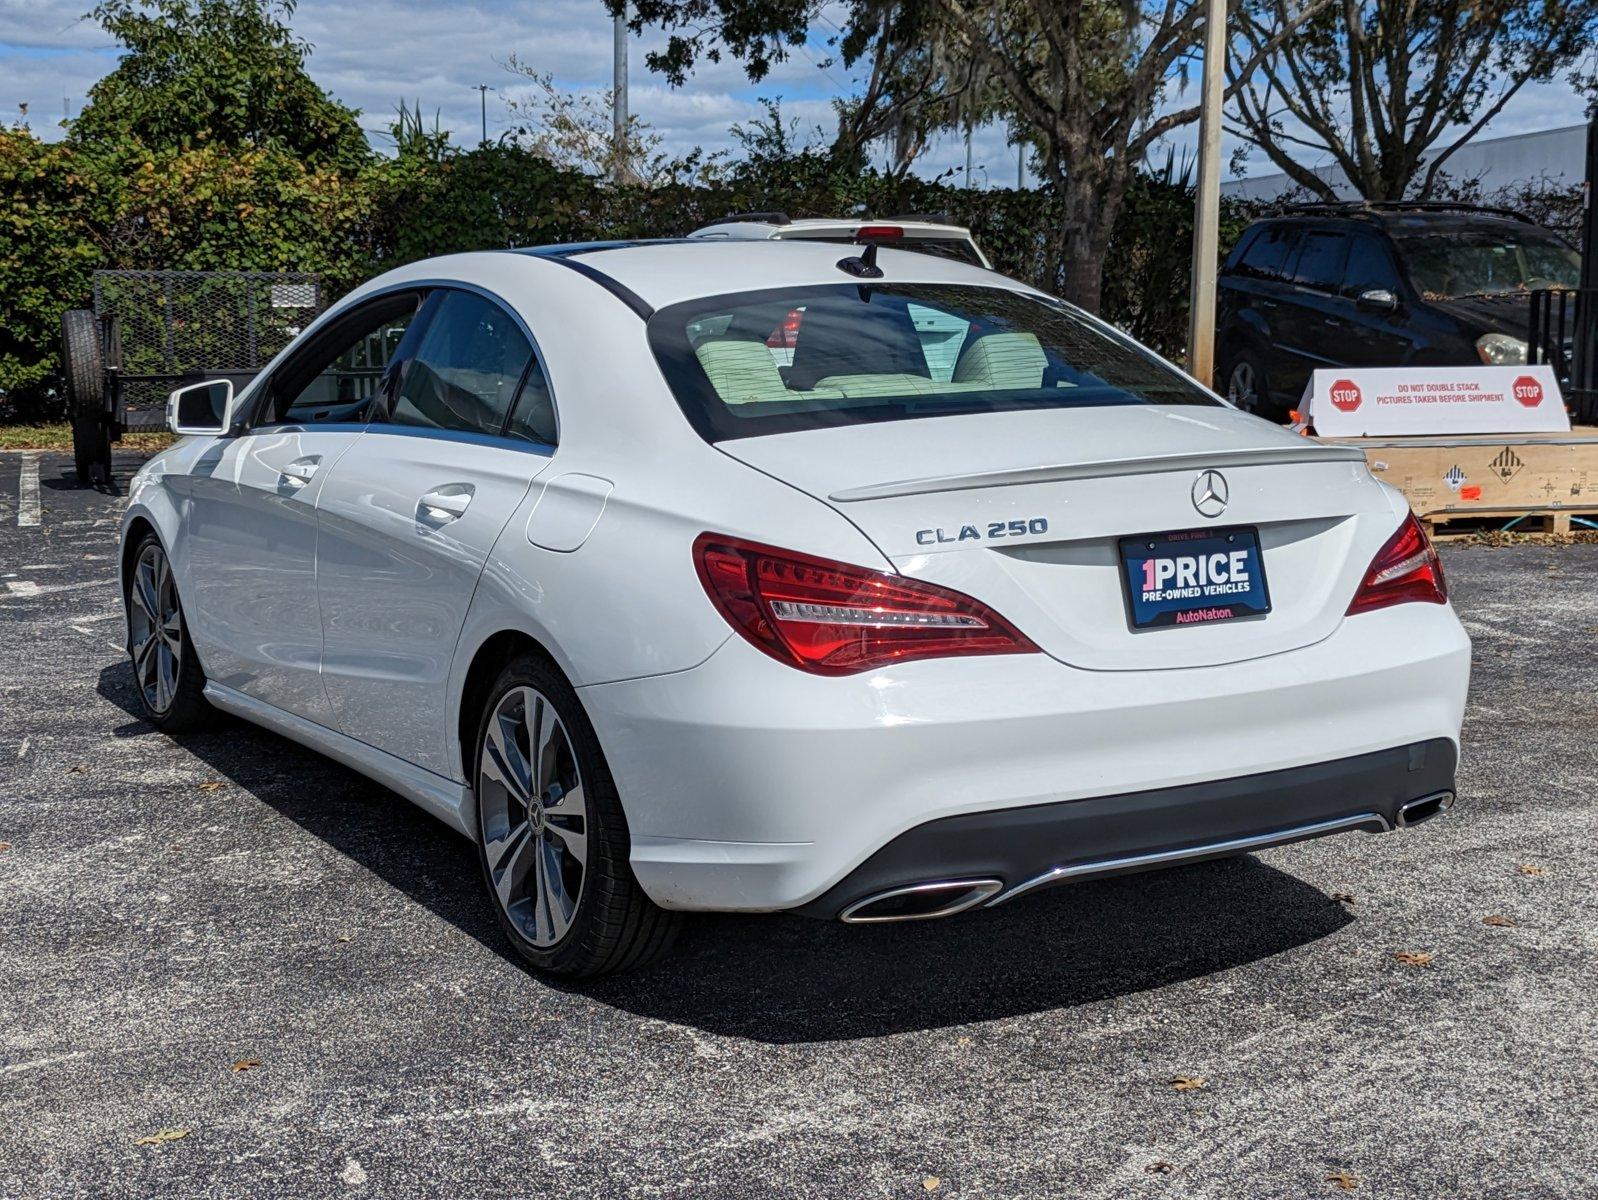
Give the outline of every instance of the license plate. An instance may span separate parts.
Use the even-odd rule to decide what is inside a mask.
[[[1121,539],[1119,544],[1132,626],[1136,628],[1211,623],[1271,612],[1257,530],[1251,526],[1154,534]]]

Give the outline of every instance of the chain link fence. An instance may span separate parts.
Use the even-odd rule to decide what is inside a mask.
[[[94,310],[108,328],[107,365],[119,367],[125,404],[132,411],[162,409],[175,377],[220,373],[252,373],[261,368],[320,312],[329,299],[322,279],[315,274],[229,271],[106,270],[93,273]]]

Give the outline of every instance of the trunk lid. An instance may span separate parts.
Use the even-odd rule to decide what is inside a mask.
[[[1090,670],[1140,670],[1218,665],[1287,651],[1322,640],[1337,627],[1368,565],[1397,523],[1393,506],[1356,449],[1321,445],[1229,408],[1137,406],[988,413],[885,422],[722,441],[718,449],[827,503],[866,534],[900,573],[953,588],[988,603],[1059,661]],[[1123,537],[1236,526],[1257,528],[1272,610],[1266,615],[1212,623],[1133,629],[1118,545]],[[1194,483],[1209,468],[1222,472],[1230,494],[1224,514],[1210,519],[1195,510]]]

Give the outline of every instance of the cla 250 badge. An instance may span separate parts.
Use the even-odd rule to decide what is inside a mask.
[[[931,545],[961,542],[969,540],[982,540],[1044,534],[1048,528],[1048,520],[1038,517],[1025,520],[1000,521],[989,523],[984,530],[980,525],[966,524],[953,533],[942,528],[918,530],[915,536],[919,545]]]

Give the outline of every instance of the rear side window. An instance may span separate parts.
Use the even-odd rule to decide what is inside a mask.
[[[1310,229],[1304,232],[1293,272],[1293,282],[1318,290],[1336,292],[1341,286],[1349,239],[1346,232]]]
[[[535,354],[530,363],[506,431],[507,436],[537,443],[552,445],[557,444],[557,430],[553,400],[542,366]]]
[[[660,310],[648,322],[651,345],[668,383],[693,426],[710,441],[812,428],[982,412],[1152,404],[1211,406],[1217,402],[1190,379],[1123,337],[1046,298],[1003,288],[924,284],[842,284],[745,293],[686,302]]]
[[[387,416],[390,423],[448,430],[497,434],[502,431],[524,375],[532,359],[532,347],[508,312],[483,296],[466,291],[446,290],[433,293],[423,307],[424,332],[416,345],[414,358],[403,364]]]
[[[1291,226],[1275,225],[1267,227],[1253,238],[1236,267],[1238,274],[1261,279],[1279,280],[1284,277],[1287,260],[1294,243],[1297,230]]]

